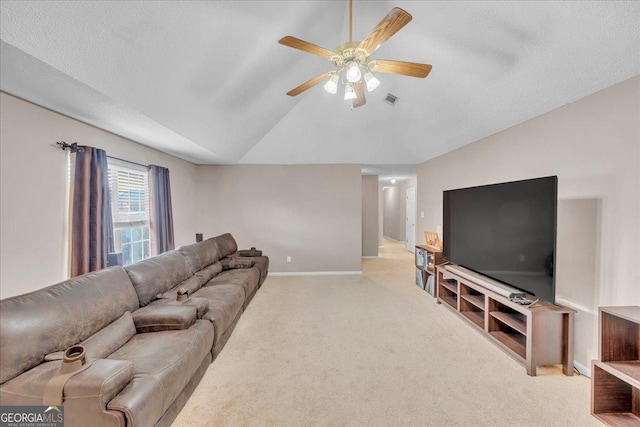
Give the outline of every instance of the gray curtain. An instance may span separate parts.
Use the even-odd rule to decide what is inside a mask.
[[[106,151],[86,146],[77,146],[75,154],[73,185],[71,199],[71,230],[70,265],[70,278],[107,267],[107,254],[113,251],[113,227],[109,193],[108,169]]]
[[[169,169],[155,165],[149,165],[148,169],[150,200],[150,226],[151,254],[156,255],[174,249],[174,236],[172,210]]]

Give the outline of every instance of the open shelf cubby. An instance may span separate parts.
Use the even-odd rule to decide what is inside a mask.
[[[482,311],[476,310],[470,309],[472,310],[462,310],[459,312],[479,328],[484,329],[484,312]],[[462,299],[461,302],[462,304]]]
[[[526,317],[519,313],[512,313],[500,311],[494,311],[489,314],[498,321],[512,328],[521,334],[526,335]]]
[[[494,299],[491,299],[490,306],[489,334],[504,345],[522,359],[526,359],[526,348],[527,344],[526,335],[526,328],[527,318],[526,314],[508,306]]]
[[[518,311],[502,304],[495,300],[491,300],[492,307],[489,313],[496,325],[500,325],[503,324],[523,335],[526,335],[526,314]],[[494,328],[490,328],[491,331]]]
[[[419,287],[431,295],[435,297],[437,292],[435,289],[435,267],[443,262],[442,255],[442,251],[430,247],[425,245],[415,245],[415,252],[416,283]]]
[[[485,295],[477,290],[461,282],[460,287],[460,313],[467,318],[474,324],[481,329],[484,329],[485,319],[484,320],[485,312]]]
[[[444,288],[457,295],[458,292],[457,287],[457,282],[454,280],[448,280],[441,282],[440,286],[441,285]]]
[[[592,388],[591,411],[593,415],[606,424],[612,426],[640,426],[640,306],[623,306],[621,307],[599,307],[599,325],[600,335],[599,360],[592,361]]]
[[[517,354],[521,359],[526,359],[526,337],[520,334],[507,331],[491,331],[490,335],[510,350]]]
[[[519,362],[524,364],[529,375],[536,375],[538,365],[562,364],[564,375],[573,375],[573,325],[575,311],[543,301],[530,308],[516,304],[487,285],[483,286],[485,281],[481,275],[460,274],[460,268],[445,264],[436,266],[436,279],[437,301],[455,312],[489,338],[497,345]],[[534,301],[535,297],[528,295],[529,299]]]
[[[489,313],[492,317],[490,321],[489,332],[491,336],[517,355],[524,360],[526,359],[526,348],[527,344],[526,335],[513,328],[506,323],[497,320],[493,315],[494,313]]]

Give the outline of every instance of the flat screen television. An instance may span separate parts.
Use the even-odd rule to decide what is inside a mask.
[[[443,191],[443,257],[452,263],[474,271],[549,302],[555,302],[555,263],[557,208],[557,176]]]

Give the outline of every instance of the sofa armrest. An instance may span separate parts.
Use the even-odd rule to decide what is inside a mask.
[[[204,315],[205,315],[209,308],[209,300],[205,298],[194,297],[190,297],[186,300],[182,301],[178,301],[174,299],[165,298],[157,300],[152,303],[152,306],[163,304],[169,305],[195,307],[197,311],[197,319],[202,319]]]
[[[100,396],[103,409],[108,402],[124,389],[133,377],[133,362],[125,360],[96,359],[89,368],[71,377],[64,386],[64,396],[65,400],[69,399]]]
[[[133,381],[134,370],[132,361],[124,360],[96,359],[89,368],[70,378],[65,385],[64,390],[65,425],[103,426],[122,425],[125,421],[124,414],[107,409],[107,404],[125,389]]]
[[[72,426],[83,426],[120,427],[125,425],[126,420],[122,412],[107,409],[107,404],[126,389],[134,380],[133,362],[126,360],[104,359],[95,359],[89,368],[80,372],[68,379],[64,386],[64,417],[65,425]],[[15,406],[20,405],[43,405],[43,397],[49,380],[58,373],[62,361],[54,361],[41,364],[15,378],[6,382],[0,386],[0,399],[3,405]]]
[[[251,249],[245,250],[239,250],[238,253],[241,257],[255,257],[262,256],[262,250],[258,250],[254,247],[251,247]]]
[[[133,362],[126,360],[104,359],[95,359],[88,368],[79,372],[68,379],[64,385],[64,406],[66,407],[69,400],[100,397],[102,408],[128,384],[133,379]],[[2,392],[2,405],[42,405],[47,385],[51,379],[59,373],[62,361],[53,361],[44,363],[3,384],[0,388]]]
[[[205,315],[209,308],[209,300],[205,298],[192,297],[187,300],[181,303],[186,306],[195,307],[197,311],[197,318],[202,319],[204,315]]]
[[[243,257],[234,256],[228,257],[220,261],[222,265],[224,270],[235,269],[247,268],[251,268],[255,263],[253,259],[249,257]]]
[[[138,333],[188,329],[197,319],[197,307],[173,304],[153,304],[137,310],[132,314],[135,326]]]

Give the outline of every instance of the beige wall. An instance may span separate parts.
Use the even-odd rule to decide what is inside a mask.
[[[588,368],[591,359],[597,358],[597,307],[605,305],[640,305],[640,271],[638,267],[640,231],[640,78],[635,77],[561,108],[422,164],[418,168],[418,212],[425,211],[425,219],[418,218],[419,230],[442,224],[442,190],[551,175],[558,175],[559,187],[556,291],[557,301],[577,309],[576,324],[576,362]],[[597,261],[592,268],[585,267],[584,259]],[[582,259],[571,256],[577,251],[582,254]]]
[[[145,164],[152,163],[168,167],[171,172],[172,197],[176,246],[194,242],[196,232],[203,232],[206,237],[231,231],[242,246],[261,246],[271,257],[271,270],[275,272],[359,272],[362,249],[362,179],[359,165],[251,166],[197,166],[8,95],[1,92],[1,124],[0,145],[1,196],[0,297],[4,298],[38,289],[66,279],[67,223],[66,219],[68,166],[66,153],[54,147],[56,141],[76,142],[105,149],[109,155]],[[292,263],[286,263],[286,256],[292,256]]]
[[[195,193],[196,165],[165,154],[53,112],[4,93],[0,93],[0,166],[1,204],[0,219],[1,223],[0,244],[0,297],[6,297],[31,291],[66,279],[66,244],[67,226],[66,215],[68,166],[66,153],[53,147],[56,141],[76,142],[105,149],[109,155],[145,164],[153,163],[170,168],[176,246],[194,242],[196,232]]]
[[[379,182],[378,185],[378,245],[380,249],[384,244],[383,217],[384,219],[384,187],[383,183]]]
[[[385,237],[404,242],[405,238],[404,221],[403,221],[405,213],[401,208],[404,196],[402,195],[401,186],[399,185],[395,185],[391,186],[385,185],[383,189],[383,233]]]
[[[378,256],[378,191],[379,184],[377,175],[371,175],[367,176],[362,176],[362,257]]]
[[[395,185],[385,185],[383,192],[383,228],[384,236],[402,242],[406,242],[406,197],[408,189],[417,187],[417,178],[413,177],[403,183],[399,183]],[[416,243],[420,232],[416,227]]]
[[[361,270],[362,232],[362,184],[361,169],[359,165],[236,165],[232,166],[198,166],[198,183],[197,198],[198,230],[208,237],[231,231],[240,247],[257,246],[270,256],[270,272],[352,272]],[[292,257],[292,263],[285,262],[287,255]]]

